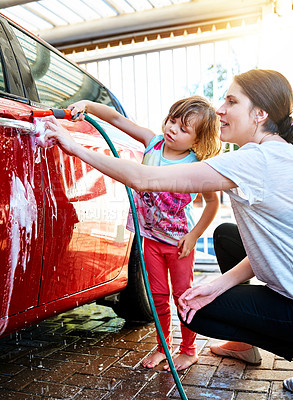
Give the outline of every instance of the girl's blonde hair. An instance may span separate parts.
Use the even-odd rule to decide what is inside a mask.
[[[191,97],[177,101],[171,107],[167,116],[164,121],[163,126],[165,126],[169,119],[181,118],[181,120],[184,125],[188,125],[192,118],[196,118],[196,122],[194,125],[197,141],[194,145],[192,149],[195,153],[199,161],[212,157],[220,153],[222,145],[219,138],[220,122],[215,109],[208,100],[200,96],[191,96]]]

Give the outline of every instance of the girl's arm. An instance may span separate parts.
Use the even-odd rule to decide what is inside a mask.
[[[179,259],[184,258],[182,257],[188,256],[195,246],[198,239],[204,232],[213,220],[218,210],[219,206],[219,200],[216,192],[206,192],[202,194],[206,203],[205,207],[199,220],[192,230],[187,234],[180,239],[178,243],[179,253]]]
[[[87,100],[82,100],[68,106],[69,109],[71,109],[73,115],[84,112],[92,114],[98,117],[114,126],[140,142],[146,147],[155,135],[152,131],[146,128],[140,126],[123,116],[111,107],[98,103]],[[80,119],[83,119],[83,116],[81,115]]]
[[[60,122],[53,117],[45,117],[45,127],[47,130],[45,138],[47,142],[52,142],[58,144],[61,149],[68,154],[76,156],[100,171],[118,181],[140,192],[178,192],[187,193],[206,192],[222,190],[227,190],[237,185],[229,179],[225,177],[204,162],[200,162],[187,164],[179,164],[161,167],[159,166],[149,166],[126,160],[105,155],[86,148],[75,142],[68,131],[61,126]]]
[[[198,310],[210,303],[217,297],[219,296],[229,289],[247,280],[251,279],[254,275],[248,257],[246,257],[233,268],[206,285],[194,287],[189,289],[182,294],[179,299],[179,311],[184,321],[190,323],[193,317]]]

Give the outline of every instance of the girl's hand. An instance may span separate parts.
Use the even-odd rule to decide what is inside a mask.
[[[178,259],[181,259],[189,255],[194,248],[196,244],[197,239],[192,233],[192,231],[188,233],[181,238],[178,243],[178,255],[179,253]]]
[[[208,285],[194,287],[186,290],[180,297],[178,301],[179,302],[178,306],[178,310],[183,320],[183,321],[187,321],[188,325],[191,322],[196,312],[205,306],[213,301],[219,294],[217,288],[212,284],[206,284]]]
[[[63,128],[59,121],[52,116],[42,118],[45,122],[45,147],[48,147],[57,144],[66,154],[70,155],[74,155],[73,149],[77,144],[72,138],[70,134],[67,130]]]
[[[89,101],[87,100],[82,100],[68,106],[68,110],[69,108],[71,111],[72,116],[79,114],[73,121],[77,121],[84,120],[84,117],[83,113],[86,112],[87,112],[87,108]]]

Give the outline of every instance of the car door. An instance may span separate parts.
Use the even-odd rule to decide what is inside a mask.
[[[127,262],[130,234],[125,228],[128,209],[128,202],[125,188],[74,157],[69,157],[56,147],[42,151],[41,162],[45,201],[45,226],[42,276],[39,301],[40,305],[114,280]],[[48,46],[14,26],[13,31],[23,48],[17,50],[15,45],[15,53],[23,51],[31,69],[38,92],[40,107],[65,107],[69,104],[82,98],[86,98],[112,105],[110,93],[100,84]],[[108,147],[99,133],[87,122],[60,121],[68,130],[80,132],[75,139],[83,145],[98,151],[109,153]],[[112,132],[119,151],[126,152],[128,158],[135,157],[132,144],[125,145],[126,141],[119,130]]]
[[[44,202],[41,172],[40,154],[30,133],[30,123],[21,120],[20,115],[28,115],[31,108],[26,98],[19,72],[5,27],[5,21],[0,20],[0,172],[0,269],[1,273],[0,286],[0,336],[7,330],[9,317],[37,305],[41,275],[44,226]]]

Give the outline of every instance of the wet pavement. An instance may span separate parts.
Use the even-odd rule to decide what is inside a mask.
[[[156,348],[155,324],[140,326],[127,324],[109,308],[92,303],[54,317],[10,336],[0,339],[0,400],[39,400],[43,399],[98,400],[148,400],[181,399],[171,373],[163,371],[164,362],[153,370],[147,370],[141,366],[140,361]],[[293,375],[293,364],[262,349],[263,363],[258,367],[249,366],[242,362],[232,359],[217,357],[210,352],[209,346],[219,341],[198,335],[197,340],[200,361],[189,369],[179,374],[188,399],[247,400],[284,400],[293,399],[293,395],[282,388],[282,380]],[[199,268],[195,273],[196,284],[207,282],[214,278],[218,273],[217,267]],[[173,316],[175,352],[180,340],[179,321],[174,307]]]

